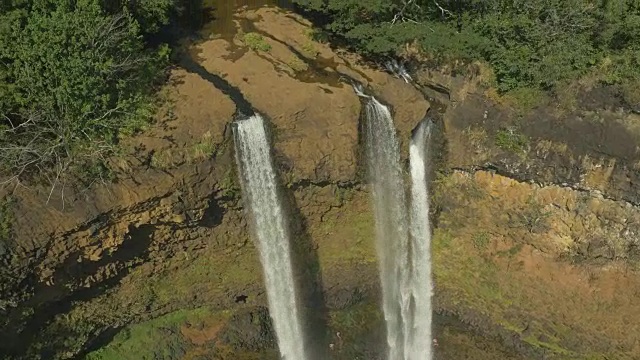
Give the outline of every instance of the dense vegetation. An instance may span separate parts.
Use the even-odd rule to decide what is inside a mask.
[[[601,83],[618,85],[622,94],[631,105],[640,103],[639,81],[640,77],[640,0],[293,0],[319,19],[320,26],[334,36],[341,39],[358,51],[375,56],[406,53],[407,45],[413,50],[420,50],[421,56],[437,61],[441,64],[464,63],[479,60],[489,64],[495,75],[495,85],[501,93],[525,89],[559,91],[562,85],[575,79],[588,76]]]
[[[152,48],[146,47],[144,35],[153,32],[168,21],[171,0],[124,2],[129,6],[119,6],[118,1],[80,0],[1,0],[0,5],[0,171],[4,181],[13,178],[25,179],[35,174],[54,185],[71,174],[93,179],[102,172],[105,157],[114,152],[119,138],[124,134],[135,132],[145,124],[152,114],[154,84],[161,78],[168,59],[167,46]]]
[[[92,180],[104,173],[104,159],[116,151],[121,136],[138,131],[152,117],[155,86],[163,77],[168,61],[168,47],[159,45],[158,31],[182,13],[184,23],[199,23],[199,0],[0,0],[0,166],[1,182],[11,179],[28,179],[35,175],[54,184],[71,174]],[[526,98],[542,91],[558,93],[577,78],[614,86],[628,105],[640,106],[640,0],[293,0],[315,19],[325,32],[356,50],[374,57],[411,54],[457,71],[476,60],[488,65],[492,72],[489,83],[502,93],[522,94]]]

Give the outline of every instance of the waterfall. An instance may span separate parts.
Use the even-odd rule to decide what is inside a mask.
[[[376,224],[376,247],[378,256],[382,293],[383,309],[387,332],[388,360],[432,360],[432,342],[431,331],[432,313],[431,298],[432,292],[429,213],[427,179],[427,162],[425,157],[431,129],[429,121],[423,121],[414,132],[410,146],[411,190],[411,206],[408,212],[401,164],[399,146],[392,117],[388,108],[372,96],[365,95],[361,88],[354,87],[356,93],[365,100],[365,134],[369,175],[373,188],[373,199]]]
[[[407,212],[400,159],[399,146],[393,121],[389,109],[373,97],[368,97],[365,106],[365,133],[369,174],[373,187],[374,212],[376,221],[376,243],[383,297],[383,310],[387,330],[388,360],[400,360],[403,356],[405,343],[403,326],[408,323],[404,318],[406,314],[404,303],[406,296],[403,292],[406,287],[408,265],[406,256],[408,249]]]
[[[406,69],[403,63],[401,63],[394,59],[387,61],[384,65],[388,71],[398,78],[402,78],[406,83],[410,83],[414,80],[412,78]]]
[[[431,299],[433,290],[431,268],[431,239],[427,179],[428,161],[425,157],[429,140],[431,135],[431,123],[426,120],[419,124],[412,137],[410,146],[411,194],[410,232],[411,244],[411,273],[409,283],[413,306],[413,310],[410,332],[406,335],[408,339],[405,351],[405,360],[432,360],[432,336],[431,332],[432,324],[432,308]]]
[[[278,191],[276,176],[271,159],[270,150],[262,117],[257,114],[249,118],[235,122],[234,131],[237,159],[243,195],[252,223],[263,268],[269,308],[276,334],[281,355],[284,360],[305,360],[303,337],[296,299],[295,288],[290,255],[289,236]]]

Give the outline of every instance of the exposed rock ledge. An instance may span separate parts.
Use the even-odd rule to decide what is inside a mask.
[[[311,41],[308,22],[293,15],[285,15],[274,9],[264,8],[256,11],[241,12],[234,17],[236,25],[231,34],[203,41],[193,48],[193,56],[200,58],[200,62],[206,71],[218,75],[240,91],[256,110],[268,117],[275,129],[275,148],[290,168],[291,181],[308,180],[315,182],[329,181],[338,182],[347,182],[355,180],[358,149],[358,125],[360,114],[360,101],[349,82],[351,78],[370,86],[372,91],[394,109],[394,119],[401,138],[406,139],[411,131],[426,114],[429,105],[420,92],[403,81],[378,70],[357,64],[357,57],[339,55],[327,45]],[[270,47],[269,51],[252,51],[243,44],[243,34],[256,31]]]

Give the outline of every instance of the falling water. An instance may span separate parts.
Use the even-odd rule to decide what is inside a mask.
[[[403,326],[408,322],[402,316],[407,313],[403,310],[406,297],[402,289],[407,287],[408,271],[408,247],[407,215],[398,141],[393,122],[389,109],[372,96],[367,98],[365,108],[365,132],[368,155],[369,176],[373,186],[374,211],[376,220],[376,240],[383,296],[383,309],[387,330],[388,360],[400,360],[403,356],[405,343]]]
[[[432,360],[431,330],[432,312],[431,298],[433,289],[432,280],[430,246],[431,241],[427,179],[426,178],[428,161],[426,157],[427,146],[431,135],[431,124],[427,121],[423,121],[414,132],[410,146],[411,194],[410,232],[411,244],[411,273],[409,283],[410,291],[413,304],[410,328],[406,335],[405,360]]]
[[[401,63],[394,59],[388,61],[384,64],[388,71],[398,78],[402,78],[407,84],[413,81],[412,77],[411,77],[403,63]]]
[[[247,202],[249,214],[253,221],[253,227],[263,267],[269,307],[277,337],[280,351],[284,360],[305,360],[302,329],[298,314],[290,254],[288,233],[283,216],[281,201],[278,192],[276,178],[270,154],[270,147],[267,139],[262,117],[257,114],[247,119],[236,121],[234,130],[237,160],[240,171],[243,195]]]
[[[374,210],[376,219],[376,240],[383,296],[383,310],[387,328],[388,360],[432,360],[432,340],[431,333],[432,311],[431,301],[432,291],[430,244],[430,231],[428,198],[426,153],[431,130],[430,122],[424,120],[414,132],[410,145],[411,191],[410,213],[407,208],[398,140],[390,110],[374,97],[365,94],[361,86],[354,85],[354,89],[365,103],[365,125],[364,130],[366,139],[369,174],[373,187]]]

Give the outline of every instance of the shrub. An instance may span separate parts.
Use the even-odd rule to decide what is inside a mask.
[[[213,139],[210,131],[207,131],[202,137],[201,141],[193,145],[191,160],[203,160],[208,158],[212,156],[216,151],[216,145]]]
[[[552,90],[558,84],[588,75],[605,58],[610,58],[613,64],[603,75],[603,80],[617,84],[627,79],[640,76],[640,3],[635,1],[547,0],[535,0],[518,2],[498,0],[441,0],[437,2],[409,0],[293,0],[316,16],[317,25],[337,39],[341,39],[354,49],[375,57],[400,54],[406,44],[419,44],[420,50],[431,58],[451,64],[460,61],[479,60],[489,63],[496,76],[496,86],[501,93],[522,88]]]
[[[640,112],[640,79],[629,79],[631,80],[624,81],[621,86],[621,95],[623,100],[637,112]]]
[[[168,58],[168,47],[148,51],[144,46],[139,25],[132,16],[125,13],[106,15],[97,1],[53,1],[41,0],[31,7],[0,9],[0,124],[0,171],[10,177],[22,179],[38,175],[54,184],[71,175],[80,176],[87,175],[86,169],[98,167],[114,151],[121,136],[131,134],[143,128],[153,114],[153,86],[161,77]]]
[[[502,149],[509,151],[518,153],[525,152],[528,145],[528,138],[524,135],[519,133],[512,129],[504,129],[497,132],[495,138],[495,145]]]
[[[293,56],[288,62],[287,60],[287,65],[293,70],[296,72],[302,72],[308,70],[308,65],[302,60],[297,57]]]
[[[266,42],[262,35],[254,32],[246,33],[243,38],[244,43],[250,48],[255,51],[269,52],[272,48],[270,44]]]

